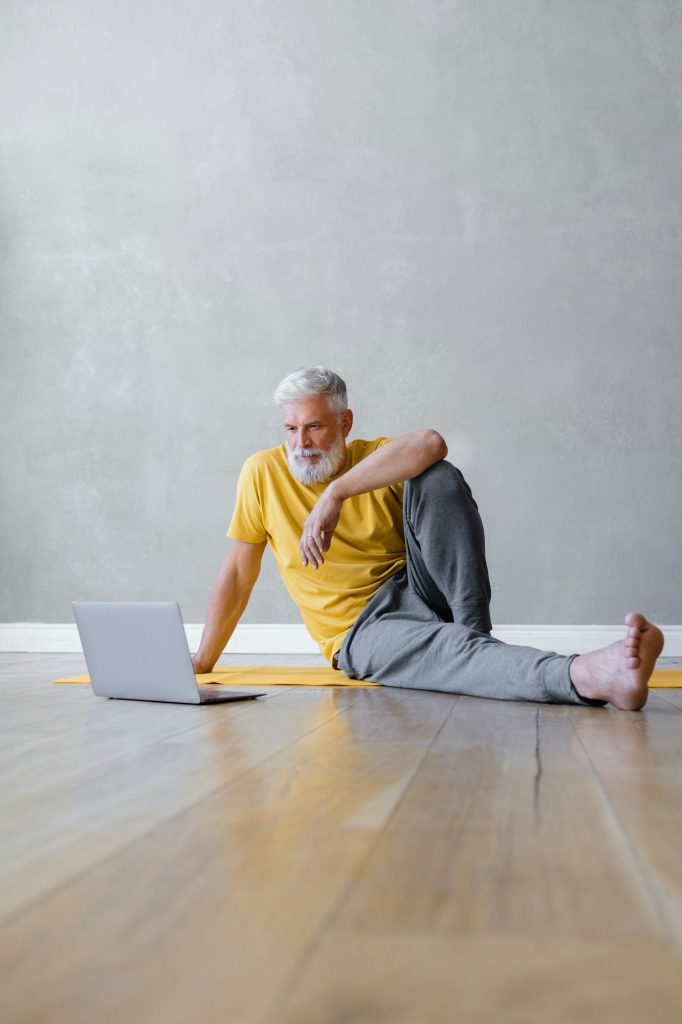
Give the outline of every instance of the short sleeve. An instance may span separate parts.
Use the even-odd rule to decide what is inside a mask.
[[[238,478],[235,508],[226,535],[232,539],[252,543],[261,543],[267,540],[267,533],[264,526],[257,467],[250,457],[244,464]]]
[[[366,457],[374,452],[379,448],[393,440],[393,437],[379,437],[372,440],[366,440],[358,442],[361,446],[359,450],[361,459]]]

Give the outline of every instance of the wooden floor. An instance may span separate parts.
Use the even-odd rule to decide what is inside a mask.
[[[201,707],[101,699],[84,686],[52,686],[50,679],[87,671],[77,655],[0,655],[2,852],[0,966],[3,1023],[208,1024],[535,1024],[649,1024],[682,1021],[682,690],[654,690],[643,712],[490,700],[389,688],[271,688],[261,701]],[[325,664],[319,658],[234,658],[221,663]]]

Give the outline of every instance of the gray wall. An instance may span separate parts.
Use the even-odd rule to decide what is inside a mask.
[[[268,398],[283,374],[311,362],[326,363],[346,377],[359,438],[437,427],[472,487],[485,523],[496,623],[615,623],[635,608],[664,623],[681,623],[680,328],[681,5],[670,0],[411,0],[233,0],[4,2],[0,6],[2,193],[2,594],[0,621],[72,622],[70,599],[178,599],[186,622],[203,621],[214,577],[230,546],[226,536],[240,463],[250,452],[282,440]],[[245,622],[299,621],[268,553]]]

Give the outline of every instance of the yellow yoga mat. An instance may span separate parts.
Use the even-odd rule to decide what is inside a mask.
[[[241,686],[248,685],[262,686],[267,685],[332,686],[376,686],[381,684],[350,679],[343,672],[325,667],[287,667],[263,665],[259,666],[234,666],[218,668],[211,673],[197,675],[199,685],[211,683],[228,686],[233,685]],[[682,670],[655,670],[649,681],[649,688],[682,688]],[[90,684],[90,678],[86,674],[67,678],[52,680],[57,684]]]
[[[288,667],[260,665],[262,666],[241,666],[219,667],[210,673],[196,675],[197,682],[201,685],[212,683],[229,686],[259,685],[339,686],[377,686],[381,684],[350,679],[342,672],[329,667]],[[86,675],[60,679],[55,679],[52,683],[89,684],[91,679]]]
[[[655,670],[649,680],[649,688],[682,688],[682,671],[678,670]]]

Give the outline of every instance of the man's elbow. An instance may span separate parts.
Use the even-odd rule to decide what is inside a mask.
[[[430,429],[424,432],[428,438],[428,442],[434,454],[434,461],[438,461],[444,459],[448,453],[447,445],[443,437],[434,429]]]

